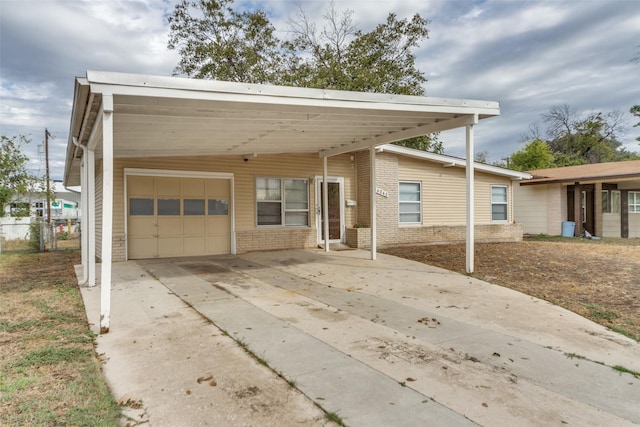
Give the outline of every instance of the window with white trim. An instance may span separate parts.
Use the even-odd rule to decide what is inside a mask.
[[[256,202],[257,226],[279,226],[292,227],[309,226],[309,188],[307,179],[272,178],[258,177],[256,180]]]
[[[640,191],[629,191],[628,194],[628,201],[629,213],[640,213]]]
[[[611,199],[610,197],[611,205],[610,212],[613,213],[620,213],[621,207],[621,192],[618,190],[612,190],[611,193]]]
[[[609,213],[610,211],[609,196],[609,191],[607,190],[602,190],[601,193],[601,201],[602,213]]]
[[[420,224],[422,220],[421,182],[403,181],[399,181],[399,223],[404,224]]]
[[[495,185],[491,187],[491,221],[508,221],[508,186]]]

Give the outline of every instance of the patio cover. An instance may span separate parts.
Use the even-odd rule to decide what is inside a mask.
[[[181,155],[249,156],[284,153],[317,153],[323,160],[325,177],[328,157],[353,151],[370,150],[372,165],[375,159],[375,147],[409,138],[466,126],[467,222],[467,272],[473,272],[474,208],[473,203],[474,153],[473,128],[479,120],[499,115],[499,106],[497,102],[327,90],[105,72],[87,71],[86,77],[76,78],[64,177],[65,186],[81,185],[84,197],[83,212],[88,212],[89,222],[82,227],[87,240],[83,246],[83,270],[91,285],[96,281],[91,276],[95,237],[95,161],[102,158],[102,270],[101,275],[103,307],[101,315],[102,329],[108,331],[112,241],[113,159],[129,157],[164,157]],[[375,168],[372,168],[371,189],[372,259],[375,259]]]

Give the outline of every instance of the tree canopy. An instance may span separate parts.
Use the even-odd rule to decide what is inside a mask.
[[[554,157],[550,146],[544,141],[540,139],[534,139],[534,140],[526,144],[524,148],[511,154],[509,158],[509,167],[512,169],[522,171],[541,169],[549,168],[553,166]]]
[[[542,122],[547,125],[545,134],[539,130],[537,123],[529,127],[532,134],[526,137],[527,145],[521,150],[512,153],[508,159],[508,167],[518,170],[529,170],[552,167],[558,167],[594,163],[609,162],[640,159],[640,154],[626,150],[618,139],[625,129],[624,115],[620,111],[604,112],[593,112],[581,115],[574,109],[567,104],[552,106],[547,113],[542,114]]]
[[[30,143],[29,139],[23,135],[8,137],[4,135],[0,137],[1,144],[0,151],[0,216],[4,216],[5,212],[5,206],[12,201],[14,197],[20,195],[28,193],[37,181],[35,177],[30,174],[27,168],[28,158],[21,150],[22,145]]]
[[[288,21],[288,31],[277,31],[264,11],[234,10],[233,0],[180,0],[169,19],[170,31],[168,47],[179,52],[181,59],[173,72],[198,78],[328,89],[413,95],[425,95],[426,76],[416,66],[414,51],[429,35],[428,28],[429,21],[418,14],[409,19],[402,19],[391,12],[385,21],[368,32],[358,29],[352,18],[353,11],[338,12],[331,1],[322,17],[323,27],[319,29],[300,6],[294,17]],[[401,145],[438,152],[442,152],[442,144],[433,136],[401,141]],[[278,38],[277,33],[290,33],[289,39]]]
[[[636,119],[640,120],[640,109],[640,105],[635,105],[630,108],[630,112]],[[638,123],[634,124],[634,127],[640,127],[640,121]],[[636,141],[639,141],[640,143],[640,136],[636,138]]]

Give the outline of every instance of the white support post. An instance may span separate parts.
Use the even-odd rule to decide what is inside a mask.
[[[86,189],[87,185],[87,158],[86,149],[84,149],[80,170],[81,192],[80,208],[81,216],[80,224],[81,230],[81,252],[82,276],[81,283],[86,283],[88,280],[88,244],[87,209],[88,202]]]
[[[370,203],[371,241],[371,260],[376,260],[377,253],[376,240],[377,229],[376,224],[377,219],[376,204],[376,167],[375,160],[376,152],[375,147],[371,146],[370,149],[370,188],[371,192],[370,197],[371,198]]]
[[[329,228],[328,205],[328,161],[327,157],[323,157],[323,171],[322,194],[322,205],[323,213],[322,211],[323,221],[323,231],[322,229],[324,244],[324,251],[329,253]]]
[[[91,288],[96,285],[96,240],[95,225],[96,221],[95,214],[96,210],[95,189],[95,151],[87,147],[87,184],[86,188],[87,192],[87,206],[86,223],[87,227],[86,231],[88,239],[88,284]],[[83,211],[83,216],[85,215]]]
[[[103,103],[102,113],[103,135],[102,141],[103,147],[103,171],[102,194],[102,249],[101,254],[102,258],[101,277],[101,298],[100,333],[105,333],[109,332],[110,322],[111,282],[112,258],[112,233],[113,211],[113,98],[112,94],[103,94],[102,104]]]
[[[474,181],[474,137],[473,130],[474,126],[478,121],[477,115],[474,115],[473,123],[466,125],[466,214],[466,272],[469,274],[474,272],[474,254],[475,228]]]

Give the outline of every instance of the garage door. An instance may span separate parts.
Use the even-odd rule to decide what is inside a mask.
[[[135,259],[223,254],[230,254],[231,231],[230,208],[230,181],[226,179],[210,179],[140,176],[127,176],[127,229],[128,259]]]

